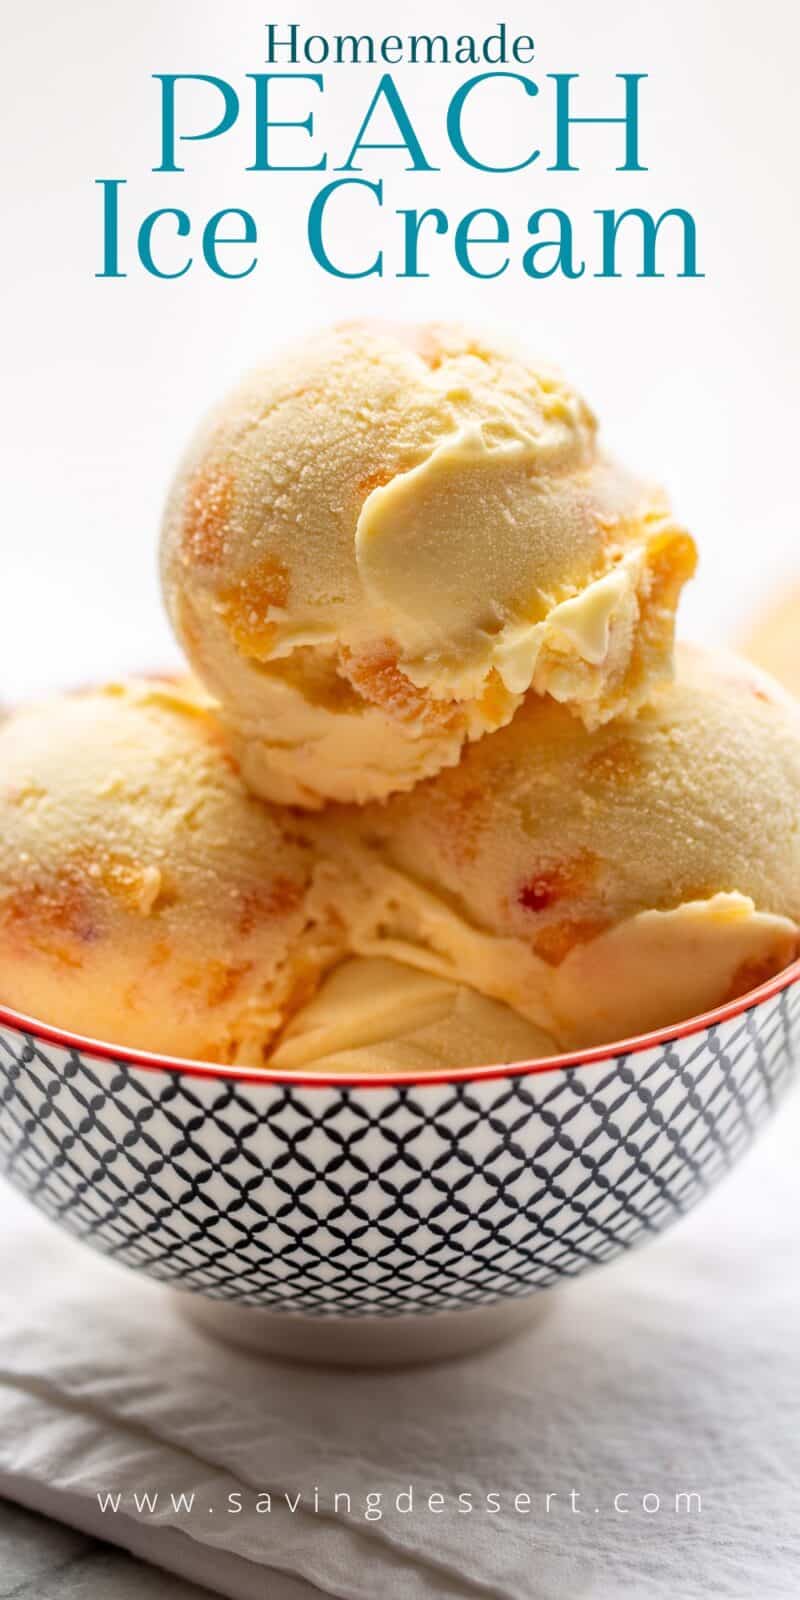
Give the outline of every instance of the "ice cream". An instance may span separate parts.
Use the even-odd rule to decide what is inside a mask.
[[[741,647],[744,654],[755,663],[770,673],[794,695],[800,696],[800,587],[794,583],[781,598],[777,599],[763,611],[743,637]]]
[[[185,1057],[260,1065],[275,1033],[314,989],[319,972],[332,956],[332,930],[309,926],[305,902],[313,869],[313,853],[292,816],[249,797],[202,697],[189,685],[140,681],[54,700],[20,711],[0,726],[0,1001],[51,1025],[120,1045]]]
[[[329,798],[360,803],[401,791],[457,761],[464,744],[506,724],[530,688],[565,704],[591,728],[636,705],[670,668],[674,609],[695,560],[694,542],[675,522],[661,493],[636,480],[600,452],[594,415],[565,378],[458,327],[353,324],[318,335],[253,374],[214,413],[193,441],[170,494],[161,546],[164,590],[173,625],[195,671],[219,702],[250,786],[266,798],[313,808]]]
[[[0,1002],[65,1029],[155,1053],[294,1071],[403,1073],[533,1059],[673,1024],[745,992],[794,958],[800,936],[800,708],[774,682],[741,661],[685,648],[672,681],[674,613],[696,551],[661,495],[602,453],[592,412],[563,376],[459,327],[350,324],[319,335],[251,375],[200,429],[175,480],[164,519],[161,571],[170,617],[199,681],[134,681],[24,709],[0,726]],[[789,659],[787,619],[750,647],[765,659]]]
[[[425,971],[382,958],[354,958],[339,965],[324,980],[317,994],[290,1022],[269,1063],[271,1068],[319,1073],[395,1073],[444,1070],[530,1060],[557,1053],[555,1043],[543,1031],[504,1004]]]
[[[683,649],[677,681],[659,689],[638,713],[590,731],[553,700],[530,695],[509,725],[466,749],[458,766],[383,804],[329,811],[315,825],[329,859],[326,893],[335,896],[353,952],[401,961],[453,983],[464,983],[524,1014],[565,1049],[604,1043],[701,1013],[749,989],[787,964],[797,952],[800,893],[800,715],[789,697],[762,674],[731,657]]]

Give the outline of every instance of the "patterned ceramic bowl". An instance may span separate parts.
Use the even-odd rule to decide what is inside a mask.
[[[526,1064],[416,1076],[331,1078],[247,1071],[162,1059],[83,1040],[0,1009],[0,1164],[11,1181],[54,1221],[101,1252],[180,1289],[195,1319],[239,1341],[302,1358],[355,1362],[429,1358],[462,1350],[513,1330],[548,1299],[540,1293],[649,1239],[689,1209],[737,1160],[792,1079],[800,1045],[800,961],[746,997],[687,1023],[613,1046]]]

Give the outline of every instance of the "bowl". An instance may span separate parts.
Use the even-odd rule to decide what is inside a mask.
[[[780,1100],[794,1075],[800,1042],[799,961],[753,992],[699,1018],[613,1045],[526,1063],[418,1075],[331,1077],[228,1068],[147,1055],[74,1036],[0,1007],[0,1166],[12,1183],[65,1230],[130,1268],[175,1287],[191,1316],[209,1330],[270,1353],[352,1364],[430,1359],[460,1352],[512,1332],[548,1303],[550,1290],[652,1238],[690,1209],[733,1165]]]

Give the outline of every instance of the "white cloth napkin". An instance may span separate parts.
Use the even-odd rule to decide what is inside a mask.
[[[318,1593],[354,1599],[620,1600],[622,1596],[779,1600],[800,1593],[800,1422],[798,1172],[800,1105],[795,1097],[739,1168],[691,1217],[655,1244],[550,1296],[546,1316],[517,1341],[454,1364],[385,1373],[355,1374],[286,1366],[238,1353],[207,1339],[183,1319],[173,1294],[91,1254],[4,1190],[0,1212],[0,1494],[124,1546],[160,1566],[237,1600],[307,1600]],[[698,1492],[702,1509],[675,1510],[675,1494]],[[381,1519],[364,1518],[365,1495],[381,1494]],[[156,1511],[136,1510],[133,1493],[159,1495]],[[193,1510],[173,1509],[169,1497],[195,1492]],[[118,1512],[100,1510],[97,1495],[121,1495]],[[256,1511],[258,1492],[272,1495],[272,1511]],[[472,1496],[472,1512],[457,1507],[457,1494]]]

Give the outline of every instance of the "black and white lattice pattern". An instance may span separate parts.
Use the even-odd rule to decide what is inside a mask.
[[[681,1215],[735,1161],[788,1083],[800,1039],[800,984],[722,1025],[658,1048],[566,1070],[469,1082],[374,1088],[319,1088],[209,1078],[96,1060],[0,1026],[0,1163],[9,1178],[52,1218],[111,1257],[214,1298],[308,1313],[383,1314],[472,1306],[543,1287],[616,1256]]]

